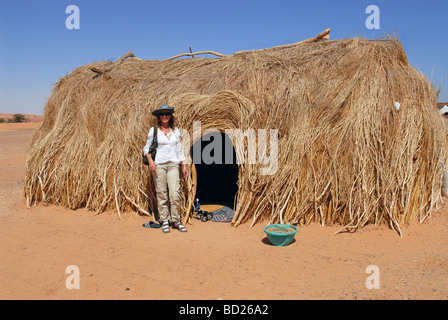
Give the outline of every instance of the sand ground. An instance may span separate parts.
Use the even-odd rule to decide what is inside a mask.
[[[248,224],[235,228],[226,223],[192,221],[186,234],[174,230],[168,235],[157,229],[146,229],[141,226],[150,219],[133,213],[125,214],[121,219],[113,212],[96,215],[86,210],[70,210],[55,206],[38,206],[27,208],[23,193],[23,182],[26,169],[26,147],[35,124],[0,124],[0,299],[97,299],[208,300],[225,299],[240,300],[345,299],[448,299],[448,207],[445,205],[422,224],[415,223],[407,227],[402,238],[386,227],[369,226],[354,234],[334,234],[340,227],[325,227],[315,224],[300,228],[293,243],[285,248],[270,245],[263,231],[263,222],[250,229]],[[65,282],[73,276],[66,268],[73,265],[78,267],[80,288],[69,290]],[[369,275],[365,270],[372,265],[377,266],[377,283],[380,289],[368,289],[365,282]]]

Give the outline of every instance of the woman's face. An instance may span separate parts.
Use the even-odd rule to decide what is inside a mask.
[[[169,113],[161,113],[160,115],[160,119],[162,124],[168,124],[171,118],[171,114]]]

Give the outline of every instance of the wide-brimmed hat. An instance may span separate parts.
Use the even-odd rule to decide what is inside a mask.
[[[162,104],[159,108],[152,112],[152,113],[154,116],[158,116],[161,113],[169,113],[173,114],[175,109],[170,106],[165,104],[163,106]]]

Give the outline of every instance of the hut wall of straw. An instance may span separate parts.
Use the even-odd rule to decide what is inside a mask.
[[[201,121],[202,133],[211,128],[223,132],[227,129],[278,129],[278,168],[274,175],[260,175],[263,164],[243,162],[239,166],[238,190],[233,225],[258,222],[304,224],[317,221],[323,225],[341,225],[340,231],[356,231],[368,224],[387,224],[401,235],[403,226],[413,220],[424,221],[441,200],[442,177],[447,156],[447,132],[442,118],[436,110],[437,92],[427,78],[410,65],[400,42],[394,38],[373,41],[355,38],[330,41],[320,38],[293,45],[255,51],[242,52],[217,58],[189,58],[161,60],[140,60],[129,54],[116,62],[102,61],[80,67],[57,82],[45,107],[43,124],[34,132],[29,148],[24,192],[29,206],[39,203],[59,205],[73,209],[85,207],[98,213],[115,209],[119,215],[132,210],[146,215],[157,209],[150,170],[141,163],[141,154],[150,127],[155,124],[151,111],[166,102],[174,107],[177,125],[192,134],[194,121]],[[196,188],[194,178],[183,181],[183,220],[187,223],[193,213],[192,206]],[[247,142],[234,140],[234,146],[239,159],[247,159]],[[183,145],[187,154],[195,141],[191,140]],[[394,106],[395,102],[401,103],[398,111]]]

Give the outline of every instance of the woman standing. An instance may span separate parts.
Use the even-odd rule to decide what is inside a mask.
[[[154,128],[150,128],[147,141],[143,151],[148,160],[150,168],[153,174],[155,181],[156,190],[159,214],[162,222],[161,231],[167,234],[170,230],[169,220],[171,220],[172,226],[182,232],[187,232],[186,228],[181,222],[181,206],[180,185],[179,166],[181,166],[184,179],[188,176],[188,169],[185,163],[186,158],[182,150],[180,131],[174,124],[174,109],[168,105],[162,105],[151,114],[157,117],[158,125],[157,135],[158,145],[155,159],[152,158],[149,152],[150,147],[153,140]]]

